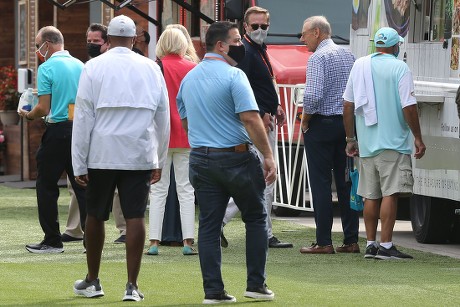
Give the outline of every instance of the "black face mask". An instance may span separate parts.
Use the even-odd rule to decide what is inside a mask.
[[[88,55],[92,58],[96,57],[102,54],[100,50],[102,45],[101,45],[90,43],[87,44],[87,49]]]
[[[238,63],[243,60],[243,59],[245,56],[245,47],[243,44],[239,46],[231,45],[229,46],[229,50],[227,54],[229,56],[236,62]]]

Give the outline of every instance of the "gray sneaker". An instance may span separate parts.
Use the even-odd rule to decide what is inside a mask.
[[[104,294],[99,278],[96,279],[90,282],[85,278],[84,280],[77,280],[74,284],[74,292],[75,294],[85,296],[85,297],[92,298],[104,296]]]
[[[372,244],[367,247],[365,253],[364,258],[371,259],[375,258],[379,249],[379,246],[376,244]]]
[[[63,246],[51,246],[43,243],[45,242],[43,240],[41,243],[35,244],[28,244],[24,247],[31,253],[36,253],[40,254],[51,253],[63,253],[64,251]]]
[[[407,254],[403,253],[396,249],[396,248],[393,244],[392,247],[388,249],[384,248],[385,247],[380,246],[375,257],[375,259],[385,260],[394,259],[413,259],[413,257]]]
[[[144,295],[139,291],[138,287],[134,286],[132,283],[128,282],[126,286],[125,295],[124,293],[123,301],[140,301],[144,299]]]

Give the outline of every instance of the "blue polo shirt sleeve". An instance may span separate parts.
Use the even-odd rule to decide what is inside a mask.
[[[235,104],[235,113],[239,113],[247,111],[259,111],[259,110],[253,91],[251,87],[248,79],[245,73],[241,69],[236,68],[235,73],[232,79],[231,86],[231,91],[233,100]]]
[[[50,95],[52,90],[52,84],[50,75],[50,71],[41,65],[38,69],[37,79],[38,81],[37,89],[38,91],[38,96],[46,95]]]
[[[181,119],[185,119],[187,116],[185,105],[184,105],[182,92],[184,80],[183,80],[180,85],[180,87],[178,93],[176,97],[176,104],[178,109],[179,115]]]

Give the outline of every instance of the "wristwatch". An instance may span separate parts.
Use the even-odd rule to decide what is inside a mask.
[[[353,137],[346,137],[346,141],[347,143],[352,142],[356,142],[356,137],[355,136]]]

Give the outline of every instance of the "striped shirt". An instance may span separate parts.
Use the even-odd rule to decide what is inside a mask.
[[[326,39],[319,44],[316,51],[310,57],[307,64],[306,83],[304,98],[304,112],[307,114],[318,114],[327,116],[336,115],[342,115],[343,111],[343,95],[348,78],[355,59],[352,53],[347,49],[338,46],[330,39]]]

